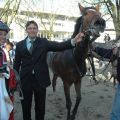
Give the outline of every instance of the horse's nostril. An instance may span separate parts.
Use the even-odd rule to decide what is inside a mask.
[[[95,21],[94,25],[97,26],[104,26],[105,28],[106,24],[104,19],[98,19],[100,20]]]
[[[101,24],[101,22],[102,21],[98,20],[93,24],[96,26]]]
[[[102,26],[106,27],[106,22],[103,18],[102,21]]]

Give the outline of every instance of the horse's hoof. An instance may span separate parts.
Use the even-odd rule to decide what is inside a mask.
[[[71,119],[70,115],[68,118],[67,116],[67,120],[71,120]]]
[[[57,91],[56,90],[54,86],[53,88],[53,92]]]
[[[99,83],[99,81],[95,79],[94,78],[94,83],[97,84]]]
[[[75,120],[75,115],[71,115],[70,119],[71,118],[70,120]]]
[[[67,118],[67,120],[71,120],[71,118]]]

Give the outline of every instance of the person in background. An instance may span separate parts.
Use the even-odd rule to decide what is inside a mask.
[[[50,80],[47,62],[47,52],[50,51],[62,51],[66,49],[70,49],[74,47],[76,43],[81,42],[82,38],[84,35],[83,33],[79,33],[74,39],[67,40],[69,41],[61,42],[49,41],[45,38],[41,38],[37,36],[38,30],[38,26],[36,22],[34,21],[28,21],[25,27],[27,33],[27,37],[23,40],[19,42],[16,44],[15,59],[13,67],[20,75],[21,86],[23,94],[24,99],[22,100],[21,100],[23,115],[23,120],[31,120],[31,111],[32,97],[34,93],[35,107],[35,120],[44,120],[45,112],[46,91],[46,86],[47,88],[50,84]]]
[[[2,47],[3,45],[6,41],[6,37],[10,29],[9,28],[6,24],[1,21],[0,22],[0,120],[14,120],[13,109],[13,104],[14,98],[13,93],[14,95],[14,91],[16,88],[16,78],[14,72],[9,66],[7,63],[6,55]]]
[[[14,46],[12,42],[8,41],[5,43],[5,45],[3,49],[6,55],[8,64],[11,65],[13,64],[13,58],[14,60],[13,56],[14,58],[14,52],[13,54],[14,50],[13,52],[13,46]]]
[[[117,73],[117,80],[118,82],[115,95],[113,103],[112,110],[110,118],[110,120],[120,120],[120,47],[113,48],[111,49],[107,49],[99,47],[95,47],[93,43],[93,51],[98,54],[101,58],[103,58],[115,60],[116,58],[117,62],[117,66],[116,64],[117,68],[116,67],[117,71],[116,69]]]
[[[104,37],[104,39],[105,43],[109,42],[111,39],[109,35],[110,34],[106,34]]]

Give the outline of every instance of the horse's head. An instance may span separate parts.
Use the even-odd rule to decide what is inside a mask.
[[[83,6],[79,4],[79,8],[81,12],[82,16],[79,17],[76,22],[75,28],[73,34],[71,38],[75,38],[76,35],[80,32],[86,33],[85,34],[84,39],[82,43],[77,43],[77,44],[74,50],[74,53],[76,57],[77,60],[82,59],[84,60],[88,55],[88,50],[91,49],[91,43],[95,40],[100,36],[100,32],[104,32],[105,26],[106,26],[105,21],[101,16],[101,13],[99,11],[99,5],[98,5],[95,7],[88,7],[84,8]]]
[[[104,32],[105,26],[106,26],[105,21],[101,16],[101,13],[99,11],[99,5],[98,5],[95,7],[88,7],[84,8],[81,4],[79,4],[79,8],[81,12],[82,16],[79,18],[78,19],[76,23],[75,30],[72,37],[76,37],[74,36],[79,32],[85,32],[89,33],[86,35],[88,35],[92,38],[96,38],[95,39],[91,39],[94,40],[98,37],[100,36],[100,32]]]

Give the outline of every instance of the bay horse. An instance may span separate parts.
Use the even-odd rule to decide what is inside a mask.
[[[79,32],[83,32],[85,33],[85,37],[83,39],[81,43],[76,44],[75,48],[66,50],[62,52],[58,52],[51,54],[54,57],[51,57],[51,61],[49,60],[48,59],[48,64],[52,70],[53,72],[53,79],[52,81],[53,91],[55,91],[56,80],[58,76],[59,77],[62,79],[64,87],[64,91],[66,100],[67,116],[67,120],[74,120],[76,115],[79,104],[81,100],[81,81],[82,77],[86,74],[86,63],[85,61],[87,57],[88,53],[89,46],[91,42],[95,40],[96,38],[100,36],[100,34],[99,33],[104,31],[105,27],[105,22],[104,18],[103,20],[99,11],[99,5],[98,5],[95,7],[84,7],[80,4],[79,3],[79,8],[81,12],[82,16],[80,16],[76,22],[75,29],[71,38],[74,38]],[[72,115],[71,112],[71,108],[72,104],[70,96],[70,88],[72,84],[74,84],[76,93],[76,102],[72,112]]]

